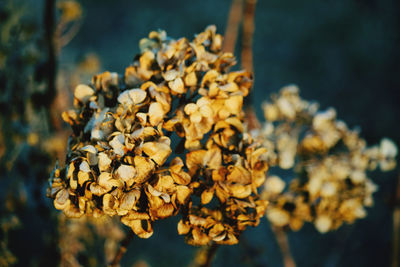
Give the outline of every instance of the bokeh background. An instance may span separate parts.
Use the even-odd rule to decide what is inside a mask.
[[[135,1],[89,0],[81,1],[82,13],[76,34],[57,54],[57,70],[56,84],[58,95],[52,105],[44,101],[48,63],[45,41],[46,28],[43,21],[45,6],[45,0],[0,1],[1,48],[0,53],[1,127],[0,152],[1,162],[0,179],[1,253],[10,253],[17,259],[16,266],[58,266],[60,257],[57,238],[60,234],[58,213],[51,207],[51,201],[45,197],[47,177],[57,157],[62,162],[62,148],[66,141],[67,129],[59,120],[59,112],[69,107],[72,102],[73,84],[89,82],[92,74],[107,70],[121,73],[139,51],[138,42],[152,30],[163,29],[172,37],[190,37],[214,23],[221,34],[225,31],[231,0],[173,0],[165,1],[157,0]],[[400,15],[400,2],[395,0],[303,0],[257,0],[253,43],[255,82],[252,104],[258,116],[262,120],[261,103],[285,84],[298,84],[305,99],[318,101],[323,109],[332,106],[336,108],[339,117],[351,127],[359,127],[370,146],[387,136],[400,145]],[[368,216],[352,225],[345,225],[336,231],[321,235],[308,223],[299,231],[288,235],[292,252],[298,266],[390,266],[392,255],[394,197],[399,169],[387,173],[373,172],[371,177],[380,187],[375,195],[376,205],[368,210]],[[141,259],[151,266],[187,266],[197,249],[186,245],[176,231],[176,219],[168,219],[155,225],[155,234],[148,240],[134,239],[122,261],[122,266],[132,266]],[[277,243],[265,217],[259,227],[247,230],[238,245],[220,248],[215,259],[214,266],[283,266]],[[84,267],[90,265],[90,259],[83,252],[80,261]],[[93,249],[95,254],[102,250],[102,243]],[[240,34],[235,54],[240,55]],[[53,126],[45,124],[47,118]]]

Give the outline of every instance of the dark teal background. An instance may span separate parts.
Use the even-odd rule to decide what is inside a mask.
[[[261,104],[270,94],[286,84],[294,83],[300,86],[302,95],[305,99],[318,101],[323,109],[332,106],[336,108],[339,118],[347,122],[350,127],[359,126],[369,145],[376,144],[382,137],[390,137],[400,146],[400,108],[399,104],[400,74],[400,1],[392,0],[304,0],[259,0],[257,4],[254,40],[254,58],[255,80],[253,104],[258,116],[262,118]],[[103,70],[122,72],[131,62],[135,54],[139,52],[138,41],[153,30],[164,29],[170,36],[178,38],[184,36],[190,38],[210,24],[216,24],[219,32],[223,35],[231,1],[225,0],[114,1],[96,0],[81,1],[84,8],[84,22],[79,33],[63,51],[60,60],[61,64],[73,63],[91,51],[100,56]],[[370,176],[381,188],[375,195],[376,205],[368,210],[368,217],[350,226],[346,225],[334,232],[323,235],[316,232],[312,225],[307,225],[299,232],[289,234],[291,248],[298,267],[325,266],[390,266],[392,230],[392,197],[395,189],[396,171],[385,173],[375,172]],[[187,266],[195,250],[183,242],[183,238],[177,235],[175,218],[155,223],[155,235],[148,240],[134,239],[122,261],[122,266],[131,266],[137,259],[144,259],[152,266]],[[240,244],[219,249],[214,266],[282,266],[282,260],[267,221],[263,219],[259,227],[247,229]],[[28,239],[23,241],[26,248],[23,255],[18,255],[20,261],[19,266],[26,266],[30,258],[41,252],[35,246],[33,231],[26,230]],[[242,247],[245,242],[254,249],[249,250]],[[240,55],[240,44],[235,53]],[[12,246],[18,246],[18,242],[14,242]]]

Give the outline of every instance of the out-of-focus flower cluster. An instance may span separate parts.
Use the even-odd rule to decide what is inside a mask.
[[[90,85],[78,85],[74,94],[74,109],[63,113],[63,119],[72,126],[73,133],[70,138],[65,168],[56,166],[52,175],[49,196],[54,199],[54,205],[69,217],[116,215],[140,237],[147,238],[153,234],[152,222],[181,213],[182,219],[178,225],[178,232],[185,235],[188,243],[199,246],[213,241],[220,244],[236,244],[238,235],[249,225],[256,226],[266,207],[267,201],[258,199],[257,188],[264,183],[266,169],[266,150],[258,146],[244,130],[242,104],[252,85],[251,73],[243,71],[230,72],[229,68],[236,63],[233,54],[221,52],[222,37],[216,31],[215,26],[210,26],[190,42],[185,38],[174,40],[167,37],[165,32],[152,32],[140,42],[141,54],[135,57],[133,64],[126,68],[124,75],[108,72],[94,76]]]
[[[104,216],[101,218],[84,217],[74,220],[69,220],[65,215],[61,214],[58,225],[59,235],[60,265],[62,267],[99,266],[107,265],[112,260],[116,253],[120,242],[124,238],[124,233],[117,222],[112,218]],[[97,247],[98,243],[104,244],[104,246],[100,253]]]
[[[382,171],[392,170],[396,164],[397,147],[390,139],[383,139],[379,146],[367,147],[365,140],[359,137],[358,131],[349,129],[344,122],[336,119],[336,111],[331,108],[325,111],[319,111],[317,104],[306,101],[300,98],[297,86],[287,86],[282,89],[278,95],[272,95],[271,101],[264,104],[263,108],[266,120],[263,129],[255,133],[263,142],[268,151],[268,161],[271,166],[278,166],[282,169],[292,169],[297,176],[286,187],[286,182],[277,175],[270,175],[265,184],[262,198],[272,201],[267,211],[267,217],[273,225],[281,227],[288,226],[293,230],[299,230],[305,222],[312,222],[321,234],[337,228],[343,223],[353,223],[356,219],[365,217],[367,213],[365,208],[373,205],[372,195],[378,187],[367,177],[367,171],[375,170],[379,166]]]

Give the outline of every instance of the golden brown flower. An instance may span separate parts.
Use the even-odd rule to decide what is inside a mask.
[[[259,146],[246,132],[243,123],[243,98],[247,96],[252,85],[252,75],[245,71],[228,71],[235,62],[233,54],[221,52],[222,36],[216,33],[216,26],[210,26],[191,42],[185,38],[174,40],[166,37],[165,32],[151,32],[147,38],[140,41],[141,52],[131,66],[127,67],[123,77],[115,73],[107,72],[94,76],[90,85],[78,85],[75,91],[74,109],[63,113],[64,120],[70,124],[73,130],[68,150],[66,168],[57,167],[52,177],[50,195],[54,200],[55,207],[62,210],[69,216],[81,216],[85,214],[91,216],[121,216],[121,222],[127,225],[140,237],[147,238],[153,234],[153,221],[180,214],[183,220],[178,224],[178,234],[185,234],[190,244],[197,245],[215,242],[222,244],[234,244],[238,242],[238,236],[248,226],[257,226],[268,202],[259,199],[257,190],[265,181],[267,151]]]

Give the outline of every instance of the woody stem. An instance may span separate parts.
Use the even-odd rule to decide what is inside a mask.
[[[232,0],[231,9],[230,7],[229,15],[225,32],[224,36],[223,51],[227,52],[231,52],[233,53],[235,49],[237,38],[239,30],[239,26],[242,20],[243,12],[243,0]]]

